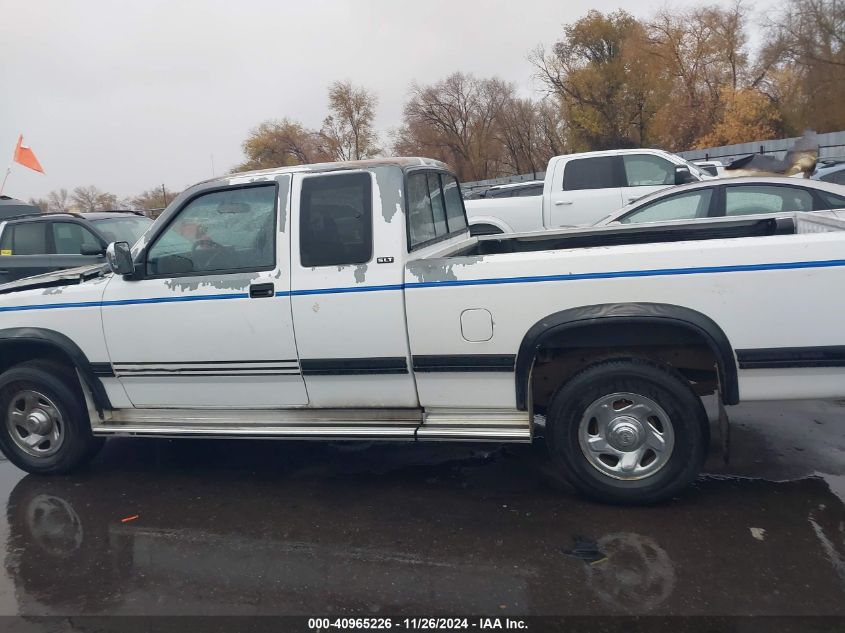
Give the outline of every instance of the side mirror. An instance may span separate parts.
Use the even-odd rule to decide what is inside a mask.
[[[675,185],[679,185],[688,183],[692,182],[696,182],[696,178],[692,174],[687,166],[679,165],[675,167]]]
[[[87,244],[83,244],[80,250],[80,254],[86,256],[101,256],[105,255],[105,249],[98,245]]]
[[[134,266],[129,243],[124,241],[119,242],[114,242],[109,245],[106,250],[106,257],[109,267],[115,274],[124,275],[128,275],[134,273]]]

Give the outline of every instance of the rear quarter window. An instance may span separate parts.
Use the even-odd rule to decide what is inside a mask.
[[[455,235],[467,229],[467,222],[458,184],[454,177],[448,174],[431,171],[416,171],[408,175],[407,182],[409,248],[413,249],[429,243]]]

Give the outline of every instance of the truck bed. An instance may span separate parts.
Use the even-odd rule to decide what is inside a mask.
[[[812,232],[845,230],[845,221],[804,214],[788,214],[778,217],[769,217],[758,219],[745,217],[736,219],[726,218],[654,224],[643,224],[593,228],[575,229],[553,232],[546,231],[511,235],[480,236],[476,242],[449,254],[451,256],[468,256],[612,246],[773,236]]]

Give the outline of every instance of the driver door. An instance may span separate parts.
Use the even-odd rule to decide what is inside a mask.
[[[190,197],[165,226],[155,233],[141,255],[144,273],[135,281],[115,275],[109,282],[103,297],[102,320],[112,368],[135,407],[234,408],[270,408],[308,404],[308,399],[299,367],[292,325],[290,291],[288,223],[279,221],[287,212],[290,176],[280,176],[277,180],[203,190]]]

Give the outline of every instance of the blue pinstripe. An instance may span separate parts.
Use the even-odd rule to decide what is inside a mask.
[[[484,279],[451,280],[370,286],[361,286],[281,291],[276,293],[276,297],[284,297],[387,291],[440,287],[519,284],[604,279],[727,273],[845,267],[845,259],[811,261],[684,268],[675,268],[533,276]],[[249,293],[231,293],[227,294],[197,295],[101,301],[61,303],[15,306],[0,306],[0,312],[137,305],[167,303],[221,300],[248,299]]]

